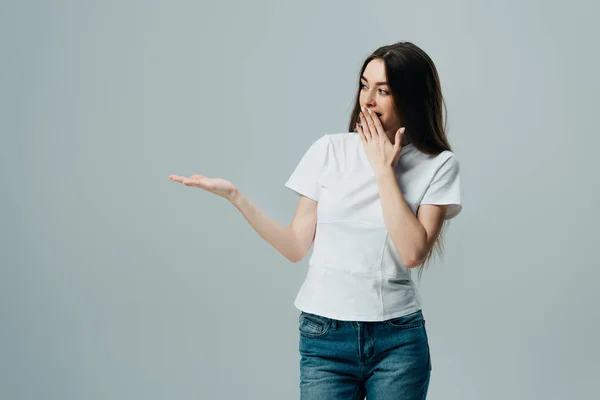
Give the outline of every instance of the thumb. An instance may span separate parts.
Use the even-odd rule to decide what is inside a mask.
[[[405,130],[404,126],[398,129],[398,130],[396,133],[395,141],[395,145],[396,149],[400,148]]]

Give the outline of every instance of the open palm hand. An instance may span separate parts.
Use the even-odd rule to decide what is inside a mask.
[[[230,200],[237,189],[231,182],[220,178],[209,178],[199,174],[195,174],[190,177],[187,177],[175,175],[169,175],[169,177],[172,181],[179,182],[187,186],[192,186],[200,188]]]

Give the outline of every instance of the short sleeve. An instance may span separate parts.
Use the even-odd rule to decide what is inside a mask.
[[[324,135],[313,143],[308,149],[299,162],[294,171],[285,184],[286,187],[300,194],[317,201],[319,196],[319,187],[318,182],[325,160],[330,140],[328,135]]]
[[[449,205],[445,218],[447,220],[453,218],[460,213],[462,209],[460,175],[460,165],[456,157],[452,155],[441,164],[435,173],[433,178],[428,187],[420,204]]]

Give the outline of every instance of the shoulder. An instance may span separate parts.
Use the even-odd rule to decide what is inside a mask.
[[[441,168],[446,169],[459,169],[459,162],[458,158],[455,153],[449,150],[445,150],[437,154],[433,155],[426,154],[421,152],[417,150],[419,154],[420,161],[427,165],[436,170]]]
[[[340,133],[328,133],[321,136],[314,141],[311,147],[322,149],[323,151],[327,151],[331,149],[336,149],[344,147],[350,145],[350,146],[359,141],[358,135],[354,132],[345,132]]]
[[[334,133],[328,133],[323,135],[319,140],[325,140],[324,138],[332,143],[344,143],[352,140],[354,136],[359,136],[354,132],[338,132]]]
[[[438,169],[453,170],[459,170],[460,166],[458,158],[453,151],[445,150],[434,157],[435,163]]]
[[[460,167],[457,156],[451,151],[446,150],[434,155],[423,153],[412,145],[400,158],[399,163],[399,167],[403,174],[409,175],[418,182],[430,182],[435,179],[439,179],[442,176],[454,176],[459,174]]]
[[[432,180],[439,182],[444,182],[448,183],[459,179],[460,171],[460,164],[458,158],[453,152],[446,150],[432,157],[430,161],[430,167],[429,172],[433,175]]]
[[[338,133],[334,133],[326,134],[329,140],[330,145],[334,148],[346,147],[351,146],[355,146],[360,143],[360,139],[357,132],[340,132]]]

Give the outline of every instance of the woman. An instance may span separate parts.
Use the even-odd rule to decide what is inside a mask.
[[[442,112],[443,99],[437,70],[428,55],[411,42],[401,42],[379,48],[365,60],[361,70],[354,110],[350,119],[349,132],[324,135],[311,144],[285,185],[301,195],[291,226],[284,226],[266,216],[229,182],[197,175],[191,177],[169,176],[172,180],[205,189],[228,199],[239,209],[258,234],[292,262],[299,262],[314,244],[307,274],[294,303],[301,312],[299,316],[301,399],[379,399],[425,399],[432,366],[419,294],[411,276],[412,269],[419,268],[419,274],[430,257],[435,244],[439,246],[444,222],[456,216],[462,210],[459,165],[446,137]]]

